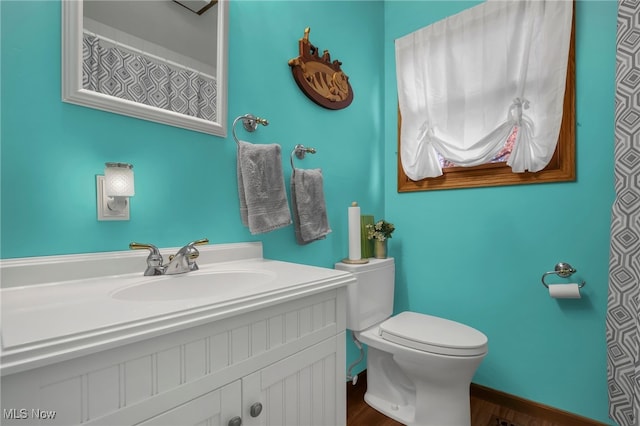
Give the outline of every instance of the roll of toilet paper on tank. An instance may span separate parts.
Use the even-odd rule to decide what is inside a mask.
[[[578,283],[570,283],[566,284],[550,284],[548,287],[549,293],[552,298],[564,299],[571,298],[575,299],[577,298],[581,298],[580,289]]]
[[[348,209],[348,227],[349,249],[349,260],[361,260],[361,218],[360,207],[354,201]]]

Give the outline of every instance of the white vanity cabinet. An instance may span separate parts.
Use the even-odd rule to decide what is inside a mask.
[[[238,415],[241,410],[241,383],[239,380],[208,393],[180,406],[176,407],[154,417],[139,424],[141,426],[172,426],[176,425],[193,426],[222,426],[226,424],[238,426],[243,423],[242,418]],[[230,420],[225,424],[226,418]]]
[[[214,320],[201,319],[199,324],[168,333],[161,333],[133,342],[77,357],[2,376],[2,425],[9,425],[155,425],[185,426],[192,425],[249,425],[344,425],[346,421],[344,374],[345,358],[345,286],[335,286],[331,289],[315,291],[301,297],[263,303],[258,308],[246,306],[242,312],[235,311],[227,315],[218,312]]]

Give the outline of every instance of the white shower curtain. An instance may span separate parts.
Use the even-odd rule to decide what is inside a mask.
[[[616,86],[615,151],[615,184],[616,196],[612,211],[608,308],[606,318],[607,361],[608,371],[609,416],[621,426],[640,426],[640,36],[640,2],[632,0],[621,0],[618,5],[618,16]]]
[[[561,125],[572,17],[572,2],[539,0],[495,1],[490,0],[396,40],[396,67],[401,123],[401,162],[406,175],[413,180],[442,175],[440,156],[460,166],[472,166],[487,163],[497,156],[510,136],[515,134],[516,140],[508,164],[514,172],[543,170],[554,153]]]

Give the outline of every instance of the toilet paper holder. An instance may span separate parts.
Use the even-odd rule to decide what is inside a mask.
[[[555,274],[563,278],[567,278],[577,271],[576,269],[572,267],[569,263],[564,262],[560,262],[555,265],[554,271],[545,272],[542,276],[541,280],[543,285],[547,288],[550,286],[545,282],[545,278],[549,275]],[[577,287],[581,288],[585,286],[586,282],[583,280],[581,284]]]

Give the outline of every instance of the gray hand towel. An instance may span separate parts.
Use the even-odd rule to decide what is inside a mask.
[[[291,216],[287,200],[281,158],[281,147],[277,144],[258,145],[240,141],[238,145],[237,166],[238,187],[240,203],[241,222],[250,229],[252,235],[268,232],[292,224]]]
[[[292,207],[294,215],[294,226],[297,243],[301,245],[307,244],[316,240],[323,239],[331,232],[328,222],[325,199],[323,189],[323,179],[321,169],[295,169],[291,179],[291,185]]]

